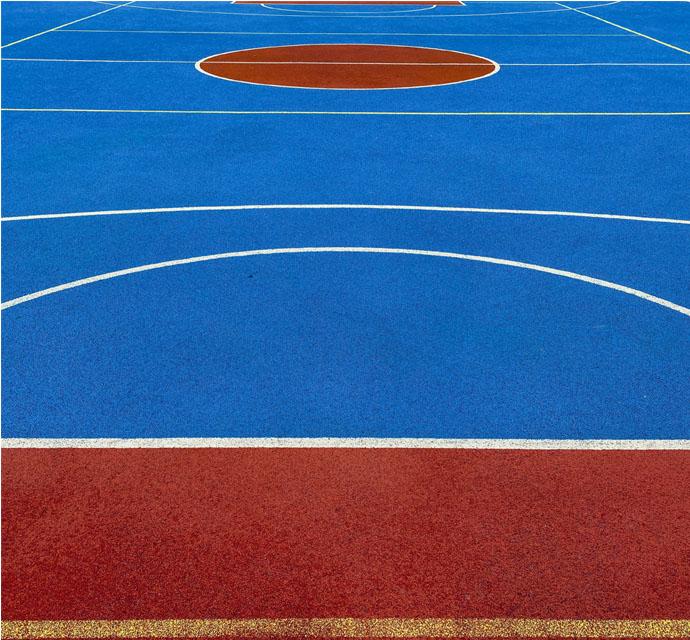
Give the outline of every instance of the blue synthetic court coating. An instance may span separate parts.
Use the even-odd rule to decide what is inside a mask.
[[[233,5],[229,3],[140,3],[114,8],[117,3],[3,3],[3,154],[3,301],[93,276],[166,261],[260,249],[339,247],[387,248],[447,252],[537,265],[630,288],[690,308],[690,3],[565,3],[589,16],[553,3],[470,3],[461,7],[325,7]],[[246,256],[171,266],[90,283],[11,306],[3,312],[4,436],[41,438],[217,436],[685,439],[690,437],[690,315],[621,290],[528,268],[430,255],[320,252]],[[209,77],[193,66],[201,58],[237,49],[306,43],[398,44],[456,50],[487,57],[502,66],[497,74],[470,83],[406,90],[335,91],[257,86]],[[135,213],[48,218],[31,216],[135,209]],[[104,13],[14,45],[19,39],[111,8]],[[293,208],[225,210],[211,207],[287,204]],[[622,215],[618,218],[519,213],[525,211]],[[301,208],[309,204],[376,205],[383,208]],[[473,211],[394,209],[385,206],[457,207]]]

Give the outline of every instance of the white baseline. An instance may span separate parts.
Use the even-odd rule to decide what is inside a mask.
[[[353,438],[319,437],[308,438],[250,437],[181,437],[177,438],[3,438],[1,448],[125,448],[129,449],[148,448],[310,448],[405,449],[467,449],[526,450],[690,450],[690,440],[685,439],[669,440],[640,439],[630,440],[595,439],[466,439],[414,438],[379,438],[361,437]]]
[[[646,39],[666,47],[680,52],[685,54],[690,55],[690,51],[687,50],[637,31],[600,17],[582,10],[583,9],[593,7],[585,7],[577,8],[566,5],[556,1],[557,5],[594,19],[632,34]]]
[[[131,0],[123,4],[119,4],[98,12],[67,23],[62,24],[47,30],[37,33],[31,35],[9,43],[2,45],[3,49],[52,32],[58,31],[64,27],[82,22],[92,18],[115,10],[122,7],[132,4],[135,0]]]

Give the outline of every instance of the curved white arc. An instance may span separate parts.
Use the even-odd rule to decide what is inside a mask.
[[[603,439],[517,439],[427,438],[323,437],[172,437],[168,438],[2,438],[2,448],[130,448],[134,449],[145,448],[364,448],[387,449],[478,449],[567,450],[690,450],[690,439],[649,440],[645,439],[625,440]]]
[[[10,222],[49,219],[61,219],[65,218],[145,214],[224,211],[278,210],[310,210],[314,209],[335,210],[379,210],[493,214],[546,216],[620,220],[656,223],[690,225],[690,219],[670,218],[616,214],[602,214],[582,212],[568,212],[544,210],[533,210],[463,207],[408,205],[346,204],[254,204],[252,205],[225,205],[128,209],[61,213],[55,214],[39,214],[1,217],[0,222]]]
[[[101,274],[69,282],[25,295],[2,303],[1,310],[49,295],[88,284],[142,272],[176,266],[225,259],[266,255],[325,253],[358,253],[415,255],[471,261],[518,268],[545,273],[583,282],[628,294],[669,309],[690,317],[690,309],[646,292],[630,287],[609,281],[565,270],[512,260],[483,256],[440,251],[414,249],[371,247],[295,247],[251,250],[207,255],[148,264]]]
[[[429,10],[436,8],[436,5],[427,6],[422,8],[388,11],[390,12],[347,12],[341,11],[335,12],[311,10],[288,9],[275,7],[270,6],[270,3],[263,3],[259,6],[270,10],[287,12],[292,13],[299,13],[313,15],[334,15],[375,16],[386,16],[392,14],[409,13]]]

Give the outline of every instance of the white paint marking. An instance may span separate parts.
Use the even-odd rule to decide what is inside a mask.
[[[610,67],[608,66],[617,67],[683,67],[690,66],[690,63],[656,62],[582,62],[580,63],[505,63],[500,66],[515,67]]]
[[[37,62],[60,63],[115,63],[170,64],[195,64],[195,61],[189,60],[151,60],[129,59],[76,59],[54,58],[26,58],[2,57],[2,61],[23,62]]]
[[[430,10],[436,8],[436,5],[426,6],[422,8],[408,9],[383,12],[377,12],[373,11],[369,12],[350,12],[340,11],[336,12],[326,11],[321,11],[310,9],[306,10],[281,8],[269,6],[268,4],[261,4],[260,6],[266,9],[277,11],[315,15],[330,15],[369,16],[383,16],[385,17],[391,14],[410,13]]]
[[[457,18],[484,16],[498,16],[562,12],[573,10],[570,8],[563,8],[559,9],[545,9],[541,10],[483,13],[447,13],[435,15],[416,15],[412,16],[406,15],[360,15],[359,19],[369,18],[382,20],[403,19]],[[143,10],[209,14],[214,15],[249,16],[253,18],[288,18],[309,19],[315,16],[294,14],[274,14],[266,13],[208,11],[184,9],[177,9],[166,7],[150,7],[138,5],[131,5],[129,9],[139,9]],[[617,4],[622,0],[614,0],[607,2],[583,6],[581,9],[602,7]],[[333,13],[331,17],[349,18],[350,16]],[[110,2],[95,0],[100,4],[108,5]]]
[[[514,215],[547,216],[602,219],[686,225],[690,225],[690,219],[669,218],[615,214],[605,214],[578,212],[465,207],[404,205],[352,204],[254,204],[246,205],[196,206],[182,207],[151,208],[74,212],[51,214],[38,214],[1,217],[0,221],[7,222],[35,220],[122,215],[182,213],[190,212],[269,210],[361,210],[410,211],[430,212]]]
[[[690,116],[690,111],[654,112],[596,112],[592,111],[584,112],[561,111],[543,112],[500,111],[496,112],[485,111],[481,112],[462,111],[452,112],[394,111],[305,111],[295,110],[291,111],[283,110],[186,110],[164,109],[109,109],[87,108],[45,108],[35,107],[13,108],[3,107],[0,111],[7,112],[43,112],[66,113],[151,114],[217,115],[295,115],[320,116],[324,115],[343,116],[427,116],[448,117],[479,116],[531,116],[554,117],[591,117],[595,116],[610,117],[653,117]]]
[[[267,61],[231,60],[223,61],[203,60],[203,64],[216,65],[336,65],[345,65],[349,66],[358,65],[391,66],[470,66],[495,67],[494,63],[488,61],[484,62],[406,62],[354,61],[301,61],[297,60],[283,61]],[[196,64],[196,61],[154,60],[120,60],[74,59],[7,58],[3,60],[30,62],[105,63],[142,63],[165,64]],[[677,63],[676,66],[690,66],[690,64]]]
[[[254,47],[217,53],[200,60],[195,64],[195,68],[201,73],[214,79],[243,84],[292,89],[328,91],[379,91],[425,89],[434,87],[461,84],[486,79],[498,73],[501,67],[497,62],[483,57],[481,66],[487,67],[491,66],[493,70],[480,76],[460,80],[421,85],[380,87],[334,87],[281,84],[275,84],[245,80],[214,75],[203,69],[201,65],[209,63],[211,58],[215,58],[222,55],[256,51],[267,49],[289,49],[297,47],[344,46],[352,46],[352,43],[311,43],[306,45],[300,44],[283,45],[272,47]],[[447,53],[451,50],[425,46],[413,48]],[[392,63],[361,63],[341,62],[333,63],[327,62],[323,64],[349,65],[354,64],[379,64],[388,65]],[[411,48],[407,45],[392,44],[384,46],[394,48]],[[452,50],[453,53],[473,56],[474,54]],[[472,63],[472,66],[479,66],[479,63]],[[433,65],[446,63],[429,63]],[[285,64],[293,64],[292,61]]]
[[[570,7],[557,1],[556,5],[570,9],[575,12],[589,17],[633,34],[649,40],[661,45],[667,47],[690,56],[690,51],[681,48],[629,28],[584,11],[582,9]]]
[[[690,317],[690,309],[662,298],[634,288],[597,278],[565,270],[512,260],[483,256],[449,252],[413,249],[370,247],[299,247],[295,248],[279,248],[220,253],[148,264],[101,274],[68,282],[6,301],[0,305],[0,309],[5,309],[43,297],[93,283],[153,270],[211,261],[256,256],[293,254],[352,253],[410,255],[453,259],[511,267],[544,273],[582,282],[627,294]]]
[[[3,45],[0,48],[6,48],[26,41],[58,30],[64,27],[81,22],[117,9],[132,4],[135,0],[131,0],[124,3],[87,16],[55,27]]]
[[[307,438],[290,438],[268,437],[253,438],[229,437],[184,437],[176,438],[2,438],[2,448],[67,448],[72,449],[91,448],[293,448],[420,449],[564,450],[690,450],[690,440],[627,440],[593,439],[581,440],[571,439],[464,439],[406,438],[325,438],[321,437]]]
[[[554,33],[534,34],[522,33],[516,34],[494,33],[427,33],[409,32],[405,33],[387,32],[265,32],[239,31],[194,31],[160,30],[78,29],[61,29],[60,32],[85,33],[122,33],[168,35],[245,35],[249,36],[262,35],[276,35],[297,36],[316,35],[321,36],[325,35],[368,36],[387,36],[391,37],[406,36],[433,37],[559,37],[599,37],[628,38],[635,37],[631,34],[605,33],[571,34],[567,33]]]
[[[346,65],[413,66],[495,66],[496,63],[489,62],[487,58],[487,62],[388,62],[344,61],[249,61],[221,61],[203,60],[203,64],[224,65]],[[500,67],[666,67],[689,67],[690,63],[660,62],[587,62],[585,63],[502,63]],[[106,63],[163,64],[197,64],[195,60],[151,60],[129,59],[75,59],[53,58],[26,58],[4,57],[2,61],[25,62],[70,63]],[[387,46],[403,46],[401,45],[383,45]],[[304,46],[302,45],[288,45],[292,46]]]

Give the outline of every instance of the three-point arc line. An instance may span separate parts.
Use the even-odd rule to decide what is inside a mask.
[[[142,272],[177,266],[226,259],[267,255],[296,254],[345,253],[393,254],[423,256],[445,258],[512,267],[545,273],[583,282],[624,293],[664,307],[690,317],[690,309],[646,292],[613,282],[573,272],[530,263],[493,257],[440,251],[413,249],[373,247],[295,247],[252,250],[220,253],[148,264],[101,274],[68,282],[9,300],[3,303],[0,308],[5,309],[43,297],[85,285]]]

